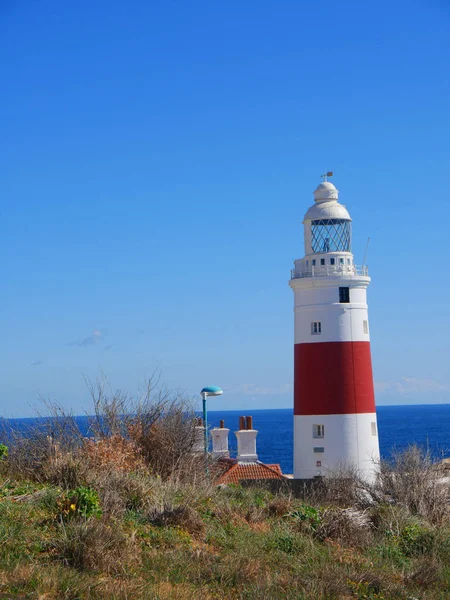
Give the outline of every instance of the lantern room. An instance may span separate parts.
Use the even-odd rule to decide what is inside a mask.
[[[333,253],[351,253],[351,219],[346,207],[338,203],[338,189],[330,182],[324,180],[316,189],[314,193],[315,204],[309,208],[303,220],[305,237],[305,255]]]

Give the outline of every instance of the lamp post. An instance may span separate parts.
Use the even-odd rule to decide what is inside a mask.
[[[223,394],[223,390],[217,386],[205,386],[201,391],[202,398],[203,402],[203,412],[204,434],[204,443],[205,461],[207,457],[208,447],[208,441],[207,418],[207,405],[206,401],[208,396],[218,396]]]

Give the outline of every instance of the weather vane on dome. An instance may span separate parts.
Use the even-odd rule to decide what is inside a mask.
[[[321,175],[321,178],[326,182],[328,178],[329,177],[333,176],[333,172],[329,171],[327,172],[326,173]]]

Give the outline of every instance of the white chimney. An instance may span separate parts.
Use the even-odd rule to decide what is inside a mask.
[[[253,429],[252,424],[252,417],[250,416],[239,418],[239,425],[240,429],[234,433],[236,433],[238,448],[237,460],[240,462],[254,462],[258,460],[258,457],[256,451],[256,438],[258,431]]]
[[[224,422],[225,421],[221,420],[219,428],[213,428],[211,431],[211,435],[213,448],[212,453],[215,458],[224,457],[229,457],[228,442],[228,435],[230,430],[224,427]]]
[[[204,434],[205,430],[202,419],[199,418],[195,427],[194,434],[194,439],[192,447],[191,452],[196,454],[199,453],[204,453],[205,451],[204,444],[205,446],[204,438]]]

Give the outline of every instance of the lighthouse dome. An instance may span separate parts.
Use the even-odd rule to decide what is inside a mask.
[[[330,182],[327,181],[320,183],[314,192],[314,197],[316,202],[320,202],[329,200],[333,199],[337,200],[338,196],[338,189]]]
[[[319,184],[314,192],[315,205],[311,206],[305,215],[304,221],[330,219],[337,219],[349,221],[352,220],[345,206],[338,202],[338,190],[331,182],[327,181]]]

